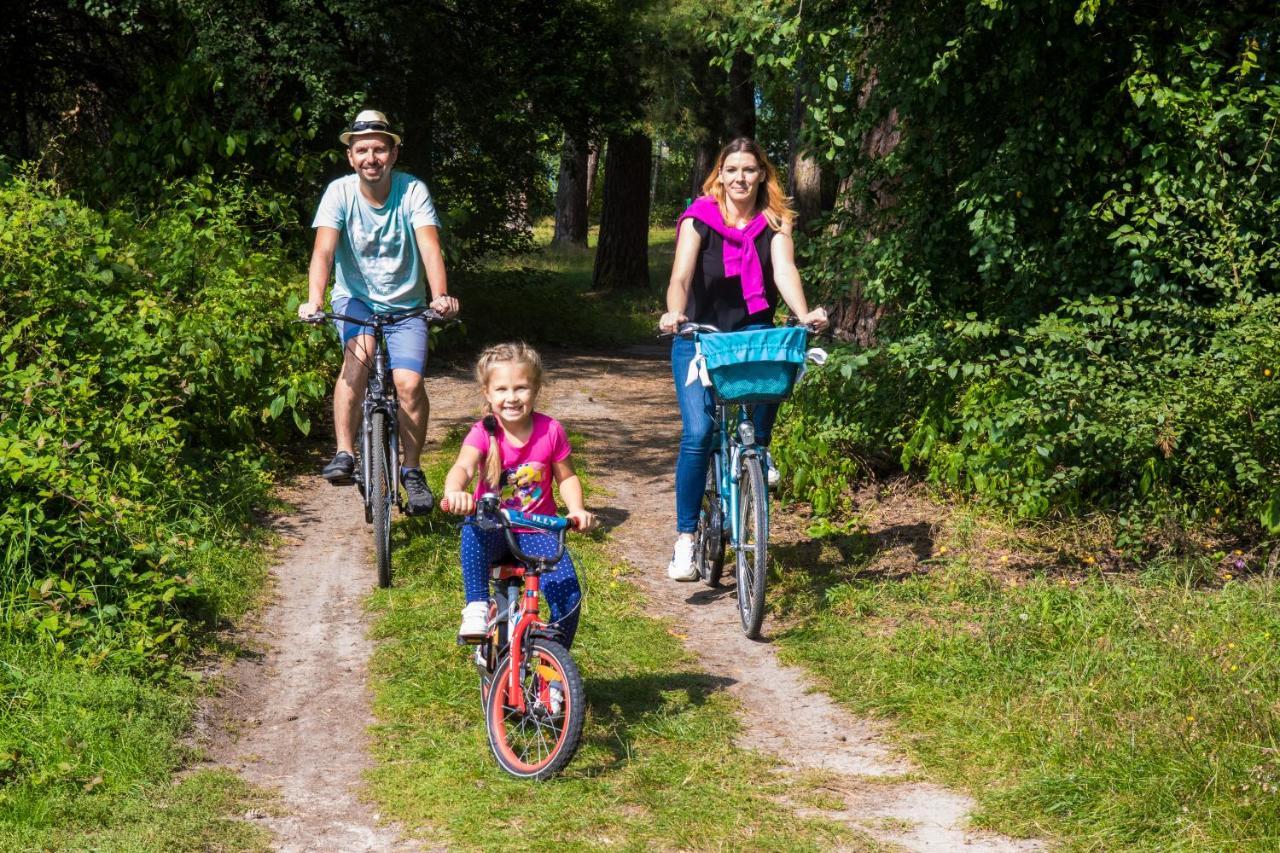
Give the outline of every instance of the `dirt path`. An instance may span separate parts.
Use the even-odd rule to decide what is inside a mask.
[[[589,457],[598,483],[608,490],[607,506],[593,506],[610,527],[618,556],[634,568],[631,578],[647,595],[652,613],[672,619],[707,671],[731,680],[728,690],[744,708],[742,746],[770,753],[794,769],[818,769],[829,774],[828,790],[844,799],[845,809],[822,812],[825,817],[846,823],[890,846],[926,851],[1018,851],[1038,849],[1042,845],[967,829],[967,817],[974,805],[969,797],[936,785],[901,779],[913,769],[900,753],[889,745],[871,722],[850,715],[812,685],[799,669],[781,664],[769,642],[749,642],[741,632],[732,580],[720,589],[671,582],[664,576],[674,532],[672,477],[679,425],[666,352],[662,347],[631,348],[615,356],[547,354],[549,386],[538,407],[563,420],[569,429],[589,435]],[[435,375],[428,383],[434,410],[433,423],[469,419],[476,405],[475,390],[465,373]]]
[[[363,771],[371,764],[366,729],[373,722],[367,686],[367,665],[372,650],[363,600],[375,584],[370,538],[354,488],[334,488],[317,476],[306,476],[280,494],[296,511],[272,525],[285,541],[273,570],[274,599],[247,640],[251,648],[261,648],[261,654],[242,658],[224,675],[223,688],[204,713],[203,738],[213,763],[235,770],[251,783],[279,793],[282,808],[276,813],[250,813],[247,817],[268,827],[276,834],[276,849],[287,852],[340,851],[347,853],[418,850],[420,846],[403,841],[393,827],[381,825],[375,810],[359,799]]]

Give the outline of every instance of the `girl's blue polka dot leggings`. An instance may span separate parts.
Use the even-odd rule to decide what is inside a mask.
[[[464,524],[461,530],[461,563],[466,602],[487,602],[489,598],[489,568],[493,562],[511,558],[503,530],[484,531],[472,524]],[[563,634],[566,646],[570,646],[576,633],[580,612],[578,608],[581,592],[573,562],[567,548],[554,570],[541,575],[541,593],[548,602],[551,620]],[[515,533],[520,548],[529,556],[551,556],[558,546],[557,538],[546,532]]]

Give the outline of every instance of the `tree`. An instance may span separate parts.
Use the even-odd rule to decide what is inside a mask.
[[[564,247],[572,246],[587,247],[588,215],[589,155],[588,146],[566,131],[561,154],[556,197],[553,245]]]
[[[608,140],[605,160],[604,193],[599,242],[593,274],[593,288],[647,288],[649,284],[647,245],[649,223],[652,144],[650,138],[640,130],[613,133]]]

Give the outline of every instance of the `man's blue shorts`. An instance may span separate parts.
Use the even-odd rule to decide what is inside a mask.
[[[394,369],[409,369],[423,376],[426,367],[428,348],[428,323],[423,317],[415,317],[384,327],[384,332],[389,353],[390,367]],[[372,316],[373,309],[360,299],[343,297],[332,301],[332,309],[334,313],[344,314],[364,320]],[[348,342],[361,335],[373,336],[372,329],[344,321],[334,320],[344,348]]]

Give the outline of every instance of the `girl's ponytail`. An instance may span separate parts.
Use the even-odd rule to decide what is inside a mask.
[[[501,453],[497,436],[499,427],[495,414],[489,413],[484,416],[483,424],[489,436],[488,451],[484,463],[483,478],[488,487],[496,493],[501,489],[500,481],[502,472]]]

